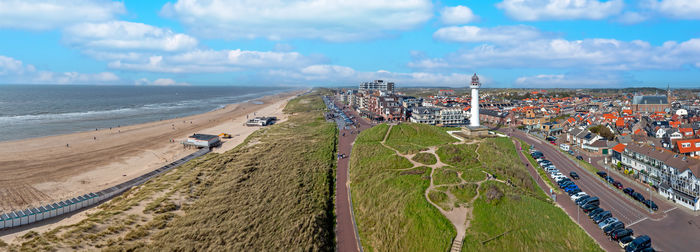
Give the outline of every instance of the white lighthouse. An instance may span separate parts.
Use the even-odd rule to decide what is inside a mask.
[[[478,128],[480,126],[479,119],[479,88],[481,85],[479,81],[479,77],[475,73],[472,77],[472,80],[470,85],[471,91],[471,110],[470,127],[474,128]]]

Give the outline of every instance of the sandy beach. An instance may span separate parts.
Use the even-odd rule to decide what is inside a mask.
[[[303,91],[296,91],[263,97],[249,102],[228,105],[224,108],[206,113],[191,116],[136,125],[107,128],[78,133],[13,141],[0,142],[0,208],[0,212],[48,203],[103,189],[136,177],[195,151],[194,149],[186,149],[179,143],[192,133],[217,134],[226,132],[234,136],[230,139],[222,139],[223,145],[213,151],[220,153],[232,149],[259,127],[244,127],[247,116],[276,116],[282,121],[287,120],[282,111],[288,100]]]

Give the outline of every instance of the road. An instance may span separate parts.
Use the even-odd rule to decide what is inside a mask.
[[[635,231],[635,235],[648,234],[652,239],[652,246],[659,251],[695,251],[700,245],[700,217],[699,217],[680,209],[664,200],[656,200],[659,210],[651,214],[645,207],[611,186],[593,173],[580,167],[565,154],[558,151],[556,146],[528,135],[523,132],[515,130],[512,135],[525,141],[539,150],[564,174],[568,176],[569,172],[574,171],[579,174],[581,178],[575,182],[581,189],[590,195],[599,197],[601,207],[612,212],[614,217],[619,219]],[[581,212],[581,216],[579,224],[607,250],[611,250],[609,244],[613,242],[601,241],[601,232],[589,218]],[[557,201],[573,219],[577,220],[578,207],[570,201],[567,194],[560,194]],[[646,196],[646,191],[643,187],[629,183],[622,183],[626,186],[632,185],[635,190],[642,190]],[[613,178],[617,179],[613,174]]]
[[[343,113],[354,116],[355,125],[351,126],[339,125],[338,154],[344,154],[348,157],[338,159],[336,175],[336,222],[337,251],[344,252],[354,252],[361,251],[353,216],[350,195],[348,178],[349,158],[353,144],[359,132],[373,126],[365,119],[360,117],[352,111],[344,109]],[[339,109],[344,107],[340,104],[335,104]]]

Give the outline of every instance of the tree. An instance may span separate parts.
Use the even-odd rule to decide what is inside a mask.
[[[615,136],[615,134],[607,127],[603,125],[597,125],[590,128],[589,129],[591,132],[599,135],[604,138],[608,140],[613,140]]]

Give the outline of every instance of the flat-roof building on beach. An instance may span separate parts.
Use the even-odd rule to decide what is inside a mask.
[[[217,146],[221,144],[219,136],[215,135],[203,134],[194,134],[191,136],[189,136],[185,142],[182,143],[185,145],[194,146],[200,148],[209,148]]]

